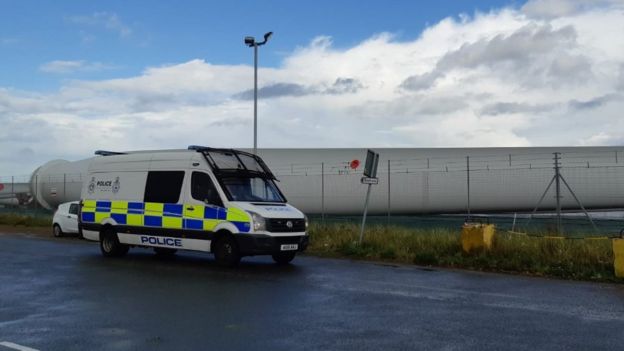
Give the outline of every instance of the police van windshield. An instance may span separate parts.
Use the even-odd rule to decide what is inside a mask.
[[[286,202],[275,184],[272,180],[259,177],[222,177],[221,181],[225,188],[231,201],[269,202]]]

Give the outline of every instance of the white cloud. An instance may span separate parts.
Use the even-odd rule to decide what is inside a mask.
[[[593,0],[589,1],[585,0],[529,0],[522,8],[523,12],[532,17],[551,18],[574,15],[580,12],[602,7],[610,8],[619,7],[624,7],[624,1],[620,0]]]
[[[587,138],[581,141],[581,145],[586,146],[602,146],[606,145],[621,146],[624,142],[624,132],[620,132],[619,134],[616,134],[604,132],[600,132]]]
[[[56,60],[42,64],[39,68],[42,72],[63,74],[70,73],[90,71],[99,71],[104,70],[116,68],[114,67],[116,66],[104,64],[99,62],[87,62],[83,60]]]
[[[69,17],[66,19],[70,22],[86,26],[97,27],[101,27],[107,30],[115,32],[122,37],[130,36],[133,32],[131,27],[124,23],[116,13],[104,12],[96,12],[90,15],[78,15]]]
[[[259,147],[359,147],[392,146],[400,147],[577,145],[621,143],[624,127],[621,112],[624,108],[624,37],[612,33],[624,33],[624,14],[617,3],[603,2],[593,8],[570,1],[573,10],[551,9],[549,16],[529,10],[508,8],[469,17],[447,18],[429,27],[416,39],[399,41],[392,34],[380,33],[352,47],[337,49],[329,37],[320,37],[296,49],[276,68],[259,68]],[[253,104],[248,99],[253,75],[251,66],[210,64],[200,59],[150,68],[135,77],[94,81],[68,81],[55,93],[38,93],[0,89],[0,144],[0,168],[5,174],[28,172],[41,163],[54,158],[84,158],[97,149],[117,150],[184,147],[189,144],[235,147],[251,147]],[[35,153],[30,159],[17,161],[17,150],[31,148]],[[71,61],[58,67],[71,70],[91,63]]]

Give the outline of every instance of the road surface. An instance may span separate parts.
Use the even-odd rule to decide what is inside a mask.
[[[172,259],[159,259],[146,249],[132,249],[126,257],[119,259],[102,258],[96,243],[75,239],[58,239],[0,233],[0,351],[8,351],[21,346],[40,350],[415,350],[624,350],[624,286],[503,275],[306,257],[297,257],[292,266],[276,266],[266,257],[246,258],[238,269],[218,268],[209,254],[183,252]]]

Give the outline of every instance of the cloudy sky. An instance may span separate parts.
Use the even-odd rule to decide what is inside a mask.
[[[253,52],[241,43],[245,34],[260,37],[266,30],[276,32],[269,43],[260,48],[259,93],[259,147],[423,147],[623,145],[624,137],[624,0],[434,1],[232,1],[220,3],[201,1],[151,2],[103,1],[25,1],[0,3],[0,176],[26,174],[48,160],[59,158],[74,160],[88,157],[97,149],[117,150],[179,148],[194,144],[222,147],[251,147],[253,142]]]

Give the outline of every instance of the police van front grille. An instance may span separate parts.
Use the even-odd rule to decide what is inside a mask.
[[[302,236],[287,236],[283,237],[277,237],[273,240],[277,241],[275,242],[280,245],[285,244],[299,244],[301,240]]]
[[[267,230],[270,232],[305,232],[305,219],[267,219]],[[288,222],[292,222],[292,226],[288,226]]]

